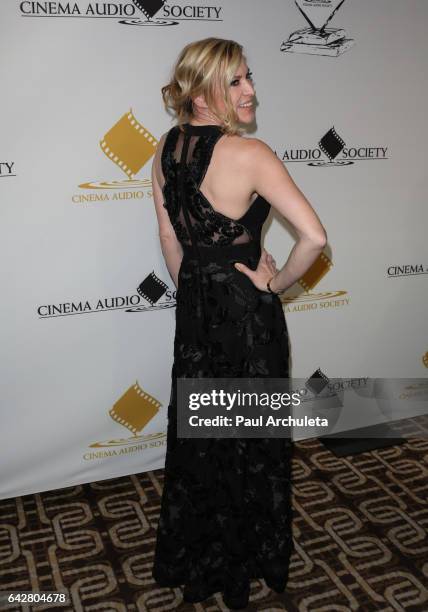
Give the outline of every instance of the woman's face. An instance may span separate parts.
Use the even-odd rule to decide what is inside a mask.
[[[229,85],[229,91],[232,103],[238,116],[240,122],[244,124],[251,123],[254,119],[255,115],[254,100],[255,92],[252,79],[252,74],[249,70],[245,60],[243,59],[233,79]]]
[[[247,124],[251,123],[255,117],[254,99],[255,91],[253,86],[252,77],[245,60],[243,59],[231,82],[229,84],[229,91],[232,104],[236,111],[240,123]],[[215,116],[209,109],[202,95],[194,99],[194,107],[196,111],[193,116],[198,120],[203,120],[209,123],[215,123],[217,120]],[[218,88],[215,97],[215,105],[219,112],[224,112],[226,107],[223,95]]]

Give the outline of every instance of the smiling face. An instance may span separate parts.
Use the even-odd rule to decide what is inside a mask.
[[[243,58],[233,77],[228,84],[228,91],[233,109],[235,110],[239,123],[245,124],[249,124],[254,121],[255,115],[255,91],[252,79],[252,74],[248,67],[245,59]],[[213,112],[211,112],[204,97],[201,95],[193,99],[194,107],[193,117],[196,122],[209,123],[219,123]],[[214,96],[214,100],[215,106],[220,113],[226,111],[226,105],[224,96],[219,87]]]
[[[255,92],[251,72],[248,68],[246,61],[243,59],[229,87],[229,91],[232,103],[237,113],[240,122],[244,124],[251,123],[254,119],[255,115],[254,100]]]

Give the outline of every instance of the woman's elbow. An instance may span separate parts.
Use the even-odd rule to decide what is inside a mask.
[[[326,246],[328,240],[326,230],[325,232],[324,227],[322,231],[316,236],[315,241],[317,243],[318,247],[322,249],[323,248]]]
[[[322,231],[313,232],[309,234],[300,235],[300,239],[302,239],[312,244],[314,248],[321,250],[326,246],[327,242],[327,235],[324,229],[320,230]]]

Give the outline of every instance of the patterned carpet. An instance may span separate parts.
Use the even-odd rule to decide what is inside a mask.
[[[428,419],[420,416],[415,422],[425,435],[408,440],[405,444],[338,458],[316,439],[296,443],[293,464],[294,539],[296,543],[286,593],[278,595],[268,589],[263,581],[252,581],[249,610],[272,612],[283,610],[304,612],[363,611],[428,611],[428,553]],[[54,591],[69,588],[71,603],[65,606],[9,606],[8,610],[125,611],[210,611],[227,610],[219,593],[200,604],[183,604],[181,589],[158,588],[153,582],[150,574],[163,481],[163,470],[144,473],[0,501],[0,590]]]

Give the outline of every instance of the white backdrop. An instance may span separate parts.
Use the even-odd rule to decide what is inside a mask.
[[[426,314],[427,230],[426,181],[426,77],[428,4],[423,0],[325,0],[297,0],[313,25],[320,27],[328,20],[329,38],[296,32],[310,26],[292,0],[236,0],[215,4],[204,0],[192,2],[130,1],[23,2],[4,0],[0,3],[1,95],[0,165],[2,284],[0,499],[164,467],[166,412],[169,398],[175,311],[174,288],[161,254],[150,182],[151,157],[158,138],[173,125],[163,108],[160,93],[180,49],[190,41],[210,36],[236,39],[244,46],[257,91],[258,136],[274,149],[321,218],[329,236],[324,258],[311,281],[303,279],[287,292],[284,308],[290,335],[293,377],[310,377],[318,367],[330,377],[426,377],[428,364]],[[264,244],[282,266],[294,242],[290,228],[273,213],[266,225]],[[163,294],[155,297],[153,288],[160,287]]]

